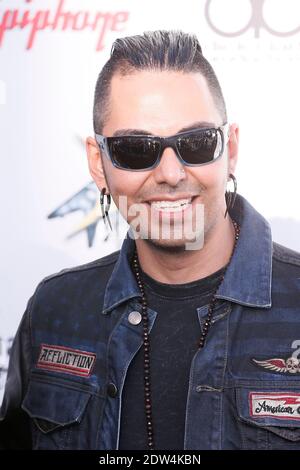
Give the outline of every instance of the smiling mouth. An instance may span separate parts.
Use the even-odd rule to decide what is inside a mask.
[[[182,199],[175,201],[153,201],[151,204],[151,208],[155,210],[158,210],[164,212],[179,212],[184,210],[191,204],[192,200],[192,198],[188,198],[190,199]]]
[[[152,210],[159,211],[165,213],[171,213],[182,212],[192,206],[192,201],[198,196],[194,196],[189,198],[184,198],[173,201],[168,200],[154,201],[150,201],[146,203],[150,205],[150,206]]]

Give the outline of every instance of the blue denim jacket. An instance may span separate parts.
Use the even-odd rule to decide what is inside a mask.
[[[4,398],[1,411],[2,446],[22,446],[22,432],[17,438],[13,435],[19,428],[18,419],[25,419],[30,425],[33,449],[118,449],[123,386],[128,368],[134,356],[142,345],[142,323],[131,322],[133,311],[141,312],[140,292],[129,264],[135,242],[127,235],[120,250],[94,262],[61,271],[42,280],[29,300],[13,344]],[[190,368],[189,388],[186,403],[186,412],[184,449],[300,449],[300,335],[300,254],[272,241],[270,225],[241,195],[237,195],[236,203],[230,214],[241,226],[241,233],[233,257],[217,295],[217,302],[211,327],[204,348],[194,355]],[[208,305],[197,308],[200,327],[204,325]],[[150,332],[158,312],[148,309]],[[162,387],[172,387],[166,382]]]

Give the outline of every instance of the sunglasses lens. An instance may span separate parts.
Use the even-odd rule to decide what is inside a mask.
[[[193,165],[198,165],[211,162],[220,156],[222,149],[222,141],[220,133],[215,129],[207,129],[209,130],[198,131],[197,133],[184,136],[179,138],[177,142],[177,148],[181,156],[186,163]]]
[[[110,153],[113,160],[118,166],[125,169],[138,170],[146,169],[152,167],[157,160],[159,153],[160,145],[158,141],[144,137],[122,137],[119,139],[114,139],[110,146]]]

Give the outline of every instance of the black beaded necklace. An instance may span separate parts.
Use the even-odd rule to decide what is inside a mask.
[[[153,433],[152,410],[151,393],[150,370],[150,345],[148,327],[147,302],[145,291],[141,276],[137,252],[136,249],[133,258],[133,268],[142,297],[141,303],[142,307],[143,336],[144,354],[144,392],[145,402],[146,422],[147,428],[148,446],[150,450],[154,450],[154,437]],[[204,323],[203,330],[198,343],[198,349],[202,349],[204,345],[207,334],[212,321],[212,317],[216,301],[216,293],[224,279],[229,264],[230,264],[240,233],[240,226],[232,219],[235,231],[235,244],[230,259],[220,280],[215,290],[209,305],[208,310],[207,318]]]

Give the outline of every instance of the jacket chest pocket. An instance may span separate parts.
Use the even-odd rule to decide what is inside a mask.
[[[75,384],[69,380],[60,380],[56,382],[52,377],[44,378],[32,377],[29,382],[28,389],[23,401],[22,406],[23,410],[29,415],[32,421],[32,429],[33,449],[73,449],[88,448],[90,444],[88,441],[86,429],[88,425],[88,412],[89,402],[93,400],[93,395],[91,387],[86,388],[79,384]]]
[[[236,401],[238,422],[243,444],[243,448],[248,449],[289,450],[293,449],[296,450],[300,449],[300,386],[296,387],[294,382],[291,386],[280,388],[273,383],[273,387],[262,388],[261,382],[259,388],[252,387],[248,388],[241,387],[236,389]]]

